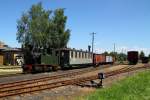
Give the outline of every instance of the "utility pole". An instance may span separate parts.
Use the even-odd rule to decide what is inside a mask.
[[[92,52],[93,54],[94,46],[94,41],[96,32],[95,34],[93,31],[92,36]]]
[[[115,55],[116,46],[115,42],[114,45],[114,53]]]
[[[114,57],[116,60],[116,54],[115,56],[116,48],[116,44],[114,42]]]

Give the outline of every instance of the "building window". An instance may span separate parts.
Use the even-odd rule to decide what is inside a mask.
[[[52,55],[52,49],[47,49],[47,53],[50,55]]]
[[[77,51],[75,51],[75,58],[77,58]]]
[[[73,58],[73,51],[69,51],[71,52],[71,58]]]
[[[92,58],[93,54],[90,54],[90,58]]]
[[[81,52],[79,52],[79,58],[81,58]]]
[[[62,52],[62,56],[64,56],[64,52]]]
[[[58,53],[60,52],[56,51],[55,54],[55,56],[58,56]]]
[[[79,56],[79,52],[77,52],[77,59]]]

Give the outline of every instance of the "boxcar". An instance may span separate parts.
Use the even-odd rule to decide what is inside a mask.
[[[93,54],[93,62],[94,66],[97,66],[101,64],[105,64],[106,62],[106,56],[103,54]]]
[[[128,51],[128,57],[127,58],[129,62],[129,64],[137,64],[138,62],[138,57],[139,59],[138,55],[138,51]]]
[[[113,64],[114,60],[112,56],[106,56],[106,64]]]

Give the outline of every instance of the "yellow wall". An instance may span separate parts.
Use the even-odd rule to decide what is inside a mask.
[[[3,55],[0,55],[0,65],[3,65],[4,64],[3,59]]]

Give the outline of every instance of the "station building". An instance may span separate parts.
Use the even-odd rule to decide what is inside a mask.
[[[0,65],[21,65],[23,62],[23,54],[20,48],[12,48],[7,46],[9,45],[5,45],[5,44],[0,42]]]

